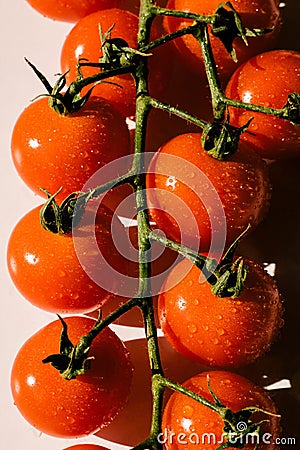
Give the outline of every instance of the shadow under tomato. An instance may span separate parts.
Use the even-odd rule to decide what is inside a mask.
[[[130,398],[128,403],[113,422],[106,428],[97,433],[97,436],[124,445],[133,446],[144,440],[148,436],[150,428],[151,422],[152,398],[151,393],[151,377],[145,340],[139,338],[138,340],[128,341],[126,346],[130,353],[135,370],[134,373]],[[167,377],[177,382],[182,382],[188,378],[206,369],[200,366],[178,354],[168,343],[164,338],[159,338],[159,344],[161,352],[162,362]],[[170,396],[170,392],[166,391],[165,400]]]
[[[151,257],[152,261],[151,274],[151,283],[153,295],[153,303],[156,326],[159,327],[159,322],[157,316],[157,306],[158,294],[161,290],[163,284],[168,274],[175,264],[180,261],[182,257],[168,248],[165,248],[157,242],[153,242],[151,249]],[[137,262],[138,258],[137,243],[137,226],[130,226],[126,228],[126,236],[124,239],[128,240],[129,246],[129,275],[136,280],[136,286],[134,292],[137,292],[138,288],[138,266]],[[119,318],[114,323],[119,325],[139,327],[144,327],[142,314],[139,308],[135,307],[130,310]],[[115,296],[102,306],[102,312],[103,317],[107,316],[129,300],[129,298]],[[98,315],[98,310],[88,315],[96,318]]]
[[[299,0],[289,0],[283,3],[287,3],[282,10],[283,21],[283,25],[280,33],[278,43],[278,48],[285,49],[289,49],[293,50],[300,51],[299,27],[300,4]]]
[[[287,378],[293,374],[293,360],[300,355],[299,343],[299,323],[300,317],[298,281],[300,262],[300,205],[297,200],[300,196],[300,186],[298,181],[300,166],[300,159],[274,162],[269,165],[271,182],[273,186],[273,192],[270,210],[265,220],[240,246],[239,253],[262,263],[275,263],[275,274],[280,291],[283,297],[285,308],[285,325],[283,329],[281,338],[277,344],[278,356],[283,360]]]
[[[285,307],[285,324],[281,331],[281,335],[277,342],[273,345],[270,353],[252,367],[247,368],[247,373],[259,375],[262,382],[262,375],[267,375],[270,382],[275,382],[281,379],[287,379],[291,381],[292,388],[274,391],[274,399],[282,415],[283,436],[293,436],[299,428],[295,423],[300,414],[300,401],[299,390],[300,380],[299,365],[300,359],[299,336],[300,311],[299,304],[299,289],[298,284],[300,261],[300,205],[298,201],[300,194],[299,174],[300,166],[300,158],[283,161],[273,162],[269,164],[271,182],[273,186],[273,192],[269,214],[264,221],[241,245],[239,250],[242,255],[248,256],[262,263],[275,263],[275,274]],[[267,384],[265,378],[263,384]]]

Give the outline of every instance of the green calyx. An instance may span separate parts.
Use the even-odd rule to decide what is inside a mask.
[[[219,160],[226,160],[230,158],[237,151],[241,134],[246,131],[252,121],[251,117],[246,124],[239,128],[229,124],[228,118],[223,122],[215,121],[206,125],[203,130],[201,137],[201,141],[203,149],[212,157]]]
[[[233,243],[222,258],[211,278],[208,278],[208,282],[212,285],[212,291],[215,296],[223,298],[238,298],[243,290],[245,282],[247,276],[248,268],[242,257],[235,258],[235,252],[239,243],[244,236],[250,229],[250,224],[246,229]]]
[[[90,369],[90,363],[93,358],[88,356],[90,348],[94,338],[99,334],[101,324],[102,326],[101,314],[94,326],[89,333],[81,337],[77,345],[73,345],[68,336],[68,331],[66,322],[59,316],[58,317],[62,324],[62,331],[60,341],[60,346],[59,353],[50,355],[41,361],[45,364],[50,363],[55,369],[59,371],[61,375],[64,379],[69,380],[76,378],[78,375],[82,375]]]
[[[255,450],[259,446],[261,439],[261,428],[262,424],[268,422],[267,418],[258,422],[251,421],[251,417],[256,411],[269,416],[278,417],[278,415],[274,413],[252,406],[246,407],[239,411],[234,412],[224,405],[212,390],[210,384],[210,377],[207,376],[208,389],[214,400],[214,406],[213,408],[222,419],[224,423],[223,432],[223,443],[215,450],[219,450],[227,448],[235,448],[242,449],[248,444],[253,442],[255,445]],[[201,404],[201,399],[199,399],[199,400]]]
[[[29,61],[25,57],[25,60],[33,70],[44,86],[47,90],[47,94],[41,94],[41,96],[49,96],[49,105],[54,111],[60,115],[65,116],[80,110],[82,108],[89,98],[95,85],[94,83],[92,86],[84,96],[80,96],[81,87],[75,83],[70,86],[65,92],[62,92],[66,85],[66,74],[60,74],[57,81],[52,88],[51,85],[43,74]]]
[[[49,231],[55,234],[59,234],[63,235],[71,232],[73,226],[76,226],[79,222],[84,212],[84,208],[86,204],[86,196],[81,194],[80,192],[71,193],[59,206],[56,201],[55,198],[61,189],[56,193],[52,195],[45,189],[40,189],[48,195],[48,199],[41,209],[40,212],[40,222],[43,228],[47,231]]]
[[[283,114],[283,118],[290,120],[294,125],[300,125],[300,95],[296,92],[295,92],[288,95],[288,99],[286,105],[282,108]]]
[[[212,33],[221,40],[227,51],[233,60],[233,61],[237,62],[236,52],[233,46],[234,39],[238,37],[242,39],[247,46],[248,44],[247,37],[257,37],[272,31],[272,29],[247,29],[243,24],[240,16],[231,3],[230,1],[220,3],[215,12],[215,17],[212,28]]]
[[[247,275],[248,268],[241,257],[237,259],[230,265],[221,265],[218,269],[218,275],[215,282],[212,287],[212,291],[215,296],[220,297],[238,298],[242,292]]]
[[[128,43],[124,39],[118,38],[111,38],[111,32],[115,26],[112,26],[108,31],[103,34],[102,31],[101,26],[99,26],[99,31],[101,44],[103,55],[100,60],[100,64],[105,70],[109,70],[121,67],[128,65],[129,66],[136,62],[136,57],[148,57],[152,55],[150,54],[141,52],[128,46]]]

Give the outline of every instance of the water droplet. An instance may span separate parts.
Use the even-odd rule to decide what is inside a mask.
[[[80,156],[82,156],[84,158],[88,158],[89,156],[88,152],[86,151],[82,152],[80,152]],[[87,139],[86,138],[85,143],[87,143],[90,141]]]
[[[217,328],[217,333],[221,336],[225,334],[225,330],[223,328],[219,328],[218,330]]]
[[[197,330],[197,326],[195,324],[191,323],[189,324],[188,325],[188,329],[191,333],[195,333]]]
[[[180,310],[184,310],[186,307],[186,302],[184,298],[180,297],[177,303],[177,305]]]
[[[194,412],[194,408],[188,405],[186,405],[183,409],[183,413],[186,418],[191,418],[193,416]]]

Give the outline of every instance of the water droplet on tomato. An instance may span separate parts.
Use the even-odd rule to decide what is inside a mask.
[[[191,323],[189,324],[188,325],[188,330],[192,333],[196,333],[197,331],[197,326],[195,324]]]
[[[186,302],[184,298],[180,297],[177,303],[179,309],[182,310],[186,309]]]
[[[183,409],[183,413],[186,418],[191,418],[193,416],[194,412],[194,408],[189,405],[186,405]]]

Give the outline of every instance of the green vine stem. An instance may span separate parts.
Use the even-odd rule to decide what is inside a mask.
[[[215,14],[211,15],[205,15],[195,14],[190,12],[177,10],[172,10],[160,7],[153,5],[152,8],[153,13],[156,15],[166,16],[170,16],[182,18],[193,20],[198,22],[205,23],[213,25],[215,21],[216,17],[216,15]]]
[[[214,115],[215,120],[223,120],[226,107],[226,103],[224,103],[222,95],[222,90],[217,71],[216,65],[214,59],[209,37],[208,36],[208,30],[207,25],[203,25],[197,28],[193,35],[198,41],[200,45],[205,66],[208,81],[211,93],[212,104]]]
[[[207,122],[196,117],[180,109],[162,102],[149,96],[148,99],[149,104],[153,107],[157,109],[160,109],[183,119],[197,126],[202,129],[206,127],[208,123]],[[145,102],[147,100],[146,96],[145,98]]]

